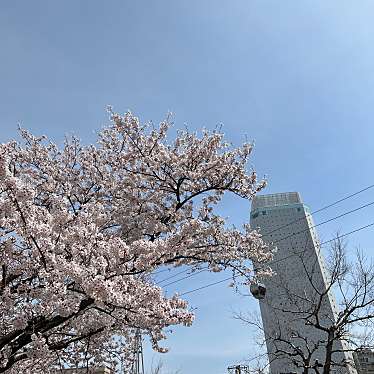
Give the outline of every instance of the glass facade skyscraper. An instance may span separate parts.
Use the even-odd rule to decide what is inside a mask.
[[[321,294],[326,290],[329,283],[329,276],[321,250],[318,237],[309,208],[303,203],[298,192],[290,192],[256,196],[253,200],[250,220],[252,228],[259,229],[265,241],[277,250],[270,265],[276,274],[263,282],[266,287],[266,296],[259,301],[270,366],[271,374],[290,373],[302,373],[306,364],[301,357],[309,357],[308,364],[312,373],[313,367],[317,368],[325,359],[327,333],[307,323],[308,317],[318,307],[318,318],[321,325],[330,326],[332,322],[337,316],[338,311],[333,294],[329,291],[321,298]],[[340,363],[344,361],[353,363],[352,355],[346,352],[333,354],[333,360]],[[336,366],[332,371],[348,373],[355,373],[354,368],[340,368]],[[334,344],[334,349],[343,350],[347,349],[345,342],[339,341]],[[318,306],[319,298],[322,302]]]

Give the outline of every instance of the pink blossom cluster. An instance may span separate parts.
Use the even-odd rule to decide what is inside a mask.
[[[110,111],[111,123],[99,133],[97,145],[83,145],[74,137],[66,141],[61,149],[43,137],[37,137],[21,129],[22,142],[14,141],[0,145],[0,255],[1,271],[0,294],[0,373],[54,373],[52,368],[86,362],[91,364],[131,359],[136,328],[149,336],[155,350],[164,351],[158,344],[165,336],[165,327],[179,324],[190,326],[194,317],[186,302],[177,295],[166,297],[162,289],[152,279],[152,273],[160,268],[186,266],[196,269],[207,266],[213,273],[232,268],[234,281],[240,275],[241,282],[248,284],[255,279],[250,259],[257,264],[266,264],[272,255],[257,232],[244,225],[243,230],[229,229],[225,220],[215,210],[224,193],[230,192],[241,198],[250,199],[265,186],[265,180],[257,181],[256,172],[247,172],[247,162],[252,150],[251,143],[234,149],[223,141],[223,133],[204,131],[202,136],[182,130],[171,143],[166,138],[171,124],[168,118],[157,128],[142,123],[129,112],[122,116]],[[256,276],[268,276],[272,272],[265,267]]]

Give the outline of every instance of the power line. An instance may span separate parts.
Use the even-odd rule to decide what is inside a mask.
[[[338,239],[340,239],[347,236],[367,228],[373,226],[374,226],[374,222],[372,223],[354,230],[347,233],[342,234],[337,236],[332,239],[328,240],[318,244],[317,246],[321,247],[321,246],[332,242]],[[302,251],[296,252],[290,255],[278,260],[274,261],[271,262],[271,265],[281,262],[298,254],[299,254],[303,253],[306,249],[310,247],[311,246],[305,246],[304,250]]]
[[[374,201],[364,205],[357,208],[341,214],[318,224],[307,228],[303,230],[296,233],[291,234],[272,243],[275,244],[281,241],[293,236],[317,227],[357,211],[374,204]],[[309,214],[312,215],[320,212],[338,204],[346,200],[370,189],[374,187],[374,183],[362,189],[344,197],[337,200],[332,203],[322,207]],[[271,231],[262,235],[263,238],[275,232],[307,218],[307,216],[303,216],[282,226],[278,227]],[[160,283],[166,281],[184,273],[188,273],[189,269],[186,269],[162,280],[157,283]],[[202,272],[200,271],[172,282],[162,286],[164,287],[178,282],[195,275],[196,275]],[[167,271],[170,269],[164,269],[152,274],[156,275],[165,271]]]
[[[372,184],[360,190],[340,199],[332,203],[327,205],[312,212],[309,214],[312,215],[318,213],[331,207],[336,205],[341,202],[346,200],[357,195],[370,189],[374,187],[374,184]],[[282,226],[278,227],[275,229],[269,232],[262,235],[262,237],[269,235],[281,229],[299,221],[302,220],[306,219],[306,217],[301,217],[297,219]]]
[[[155,275],[168,271],[172,270],[168,268],[169,269],[163,269],[159,270],[156,272],[152,273],[152,275]]]
[[[373,202],[368,203],[361,206],[352,210],[345,212],[337,216],[331,218],[327,220],[320,223],[297,232],[289,235],[285,237],[281,238],[271,244],[275,244],[291,237],[322,225],[333,221],[337,219],[342,217],[360,210],[365,208],[374,204],[374,200]]]
[[[235,279],[237,277],[235,276],[230,276],[230,277],[214,282],[186,292],[179,294],[179,296],[183,296],[212,286],[222,283],[231,279]],[[367,225],[359,227],[359,228],[343,234],[338,236],[335,238],[326,241],[319,244],[319,246],[321,246],[331,242],[337,239],[339,239],[365,229],[369,227],[374,226],[374,222]],[[280,262],[285,260],[295,255],[296,254],[293,254],[289,256],[279,260],[276,262]]]
[[[204,289],[220,283],[224,282],[228,280],[233,279],[233,278],[231,275],[230,277],[223,279],[219,281],[214,282],[209,284],[192,290],[179,294],[179,296],[187,295],[188,294]]]
[[[328,205],[317,210],[312,212],[311,214],[314,214],[329,208],[339,203],[357,195],[361,193],[374,187],[374,184],[372,184],[356,192],[349,195],[334,202]]]
[[[184,277],[168,283],[162,286],[165,287],[166,287],[170,285],[178,282],[191,277],[203,272],[207,270],[207,268],[205,268],[197,272],[195,272],[189,275]]]
[[[310,229],[318,227],[347,215],[355,212],[365,208],[374,204],[374,200],[373,202],[368,203],[356,208],[331,218],[318,224],[299,231],[286,236],[275,241],[270,244],[275,244],[304,232],[309,231]],[[205,269],[187,276],[166,284],[162,286],[165,287],[196,275],[202,272],[207,270],[207,268],[205,268]],[[176,274],[161,281],[162,282],[173,278],[188,271],[190,269],[187,269]]]
[[[163,279],[157,282],[160,283],[161,283],[170,279],[175,278],[175,277],[188,271],[190,269],[187,269],[183,270],[173,275]]]
[[[175,274],[170,276],[170,277],[165,278],[157,282],[157,284],[161,283],[162,282],[169,281],[167,280],[172,279],[178,276],[178,275],[186,273],[190,271],[191,269],[188,268],[188,269],[183,270]],[[166,284],[164,285],[162,286],[164,287],[168,285]],[[193,274],[197,274],[199,273],[195,273]],[[183,277],[181,280],[184,279]],[[205,270],[208,268],[204,269]],[[199,272],[200,274],[200,271]]]

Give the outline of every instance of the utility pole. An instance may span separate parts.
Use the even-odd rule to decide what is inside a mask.
[[[141,333],[139,328],[138,328],[135,333],[135,347],[134,351],[135,359],[132,366],[131,374],[144,374],[144,364],[143,355],[142,338]]]
[[[234,365],[227,368],[229,374],[248,374],[250,373],[249,368],[249,366],[241,365]]]

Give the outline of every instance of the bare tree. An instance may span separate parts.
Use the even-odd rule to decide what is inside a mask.
[[[158,364],[152,364],[150,371],[150,374],[176,374],[180,373],[180,370],[172,371],[174,372],[166,371],[164,367],[164,362],[161,360],[160,360],[156,363]]]
[[[151,374],[160,374],[162,373],[163,363],[160,359],[156,365],[152,365],[152,367],[150,373]]]
[[[353,260],[349,260],[347,255],[346,246],[338,235],[330,248],[326,261],[326,267],[322,269],[324,284],[320,282],[321,274],[316,274],[321,268],[315,264],[308,263],[308,256],[304,256],[306,251],[295,253],[303,265],[304,276],[313,292],[295,292],[295,288],[290,285],[296,279],[289,279],[281,274],[271,279],[273,286],[276,281],[276,287],[283,293],[282,300],[288,299],[286,303],[280,303],[276,300],[265,298],[259,302],[271,307],[276,320],[272,325],[276,327],[265,333],[261,320],[252,314],[236,313],[234,316],[262,332],[263,340],[259,343],[260,353],[251,358],[256,364],[264,351],[265,344],[268,348],[268,360],[286,360],[297,372],[308,373],[355,372],[353,353],[361,350],[374,347],[373,325],[374,319],[374,269],[373,264],[361,251],[357,250]],[[255,366],[255,370],[263,372],[264,368]],[[332,313],[327,312],[327,307],[332,307]],[[338,302],[339,308],[335,302],[335,295]],[[285,326],[292,319],[292,324]]]

